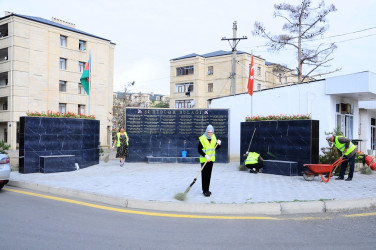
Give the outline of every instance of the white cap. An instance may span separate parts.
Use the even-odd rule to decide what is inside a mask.
[[[331,139],[334,135],[333,134],[329,134],[326,138],[326,140],[327,140]]]

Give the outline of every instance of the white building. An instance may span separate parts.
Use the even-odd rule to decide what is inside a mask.
[[[259,115],[263,116],[285,114],[289,115],[296,114],[311,114],[313,120],[320,120],[320,148],[328,146],[325,133],[333,131],[338,125],[345,136],[353,140],[357,139],[361,140],[359,149],[363,151],[372,150],[376,150],[376,74],[372,72],[361,72],[352,74],[329,78],[317,81],[273,88],[254,92],[253,98],[247,93],[213,99],[209,100],[210,108],[230,108],[229,127],[229,151],[231,161],[238,161],[240,153],[240,123],[245,121],[245,117],[251,115],[251,103],[253,103],[253,116]]]

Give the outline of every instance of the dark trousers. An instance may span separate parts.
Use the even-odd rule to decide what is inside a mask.
[[[263,166],[263,163],[261,161],[255,164],[250,164],[244,165],[249,169],[255,168],[258,172]]]
[[[207,162],[204,168],[201,172],[202,188],[203,193],[209,191],[210,182],[211,178],[212,168],[214,163],[211,161],[209,162]],[[201,163],[201,167],[202,167],[204,163]]]
[[[355,160],[356,154],[353,155],[353,156],[345,161],[341,164],[341,170],[339,176],[339,177],[344,178],[345,172],[347,168],[348,164],[350,164],[350,170],[348,176],[348,178],[353,178],[354,168],[355,164]]]

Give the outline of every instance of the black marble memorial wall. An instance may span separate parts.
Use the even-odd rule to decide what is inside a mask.
[[[228,162],[228,110],[224,109],[148,109],[126,108],[126,131],[129,137],[129,157],[126,161],[133,162],[142,162],[146,161],[148,156],[159,157],[181,157],[184,150],[187,151],[187,157],[199,157],[197,149],[199,140],[198,139],[205,131],[209,124],[213,125],[215,134],[222,142],[221,148],[216,152],[216,162],[220,162],[224,163]]]
[[[63,155],[75,155],[75,163],[78,163],[80,168],[84,168],[92,165],[99,164],[99,139],[100,121],[87,119],[61,118],[37,117],[20,117],[19,170],[20,173],[31,173],[40,172],[40,156]]]
[[[303,164],[313,163],[314,164],[319,163],[319,120],[284,120],[280,121],[263,121],[241,122],[241,154],[240,156],[242,164],[244,160],[243,154],[247,151],[254,129],[256,129],[250,150],[259,153],[264,160],[292,161],[298,163],[297,168],[297,174],[301,175],[303,170]]]

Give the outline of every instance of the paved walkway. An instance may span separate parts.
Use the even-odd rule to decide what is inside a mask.
[[[305,181],[301,175],[292,177],[266,174],[252,174],[247,171],[238,171],[238,163],[221,164],[215,163],[213,170],[210,189],[212,193],[211,197],[203,197],[201,189],[201,179],[199,178],[188,194],[185,202],[178,201],[173,198],[176,193],[184,192],[199,170],[199,164],[162,164],[126,163],[124,167],[119,167],[119,160],[111,160],[107,163],[102,162],[98,165],[72,172],[44,174],[40,173],[26,174],[21,174],[17,172],[11,172],[11,183],[26,183],[71,190],[86,192],[106,196],[145,201],[157,201],[173,203],[196,204],[242,204],[311,201],[346,200],[376,198],[376,174],[364,175],[356,172],[352,182],[342,181],[337,181],[332,178],[329,183],[323,183],[320,177],[315,177],[314,181]]]

